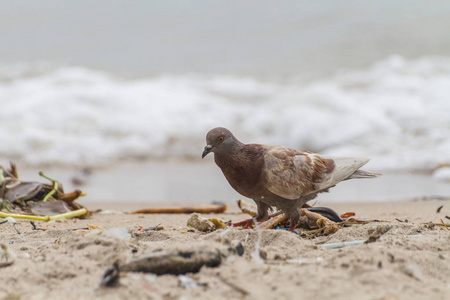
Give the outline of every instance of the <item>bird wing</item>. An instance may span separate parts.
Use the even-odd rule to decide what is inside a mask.
[[[348,178],[363,165],[368,162],[368,159],[362,158],[329,158],[310,152],[294,150],[283,146],[267,146],[264,158],[264,171],[266,183],[266,188],[271,192],[281,197],[292,200],[327,189]]]

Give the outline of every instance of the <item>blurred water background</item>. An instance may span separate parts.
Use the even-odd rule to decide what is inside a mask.
[[[29,170],[41,169],[64,170],[65,174],[88,166],[103,178],[92,188],[95,199],[119,199],[146,200],[152,198],[147,194],[107,193],[108,184],[119,181],[121,174],[126,174],[127,186],[139,191],[151,185],[154,199],[188,200],[232,197],[226,182],[209,157],[206,163],[200,161],[207,130],[217,126],[230,128],[241,141],[274,144],[331,155],[371,157],[367,169],[385,172],[420,172],[419,177],[384,177],[384,197],[373,195],[380,190],[375,181],[370,199],[389,199],[394,185],[399,194],[390,198],[450,192],[448,183],[424,176],[431,174],[436,178],[450,178],[450,39],[448,34],[450,2],[442,1],[281,1],[64,1],[48,0],[44,2],[24,1],[2,1],[0,11],[0,160],[4,166],[10,159]],[[417,182],[423,182],[422,193],[413,189]],[[348,200],[354,187],[340,198]],[[116,174],[115,179],[103,180],[107,174]],[[372,189],[363,185],[362,193]]]

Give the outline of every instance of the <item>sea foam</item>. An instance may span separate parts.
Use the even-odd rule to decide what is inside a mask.
[[[52,67],[33,64],[0,65],[0,158],[32,164],[89,165],[93,166],[108,165],[126,159],[149,159],[172,158],[200,159],[207,131],[217,125],[230,128],[241,141],[284,145],[298,149],[314,151],[329,155],[371,157],[371,167],[379,169],[400,169],[431,170],[450,161],[450,59],[430,57],[411,61],[394,55],[364,70],[342,72],[330,78],[307,82],[292,78],[282,83],[222,75],[170,75],[148,78],[126,79],[104,72],[76,66]]]

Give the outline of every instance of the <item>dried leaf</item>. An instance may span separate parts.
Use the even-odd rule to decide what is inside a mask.
[[[257,212],[257,207],[241,199],[237,201],[238,206],[241,210],[243,212],[248,214],[253,217],[255,217],[258,215]]]
[[[221,220],[218,218],[209,218],[208,220],[214,224],[216,230],[217,229],[222,229],[227,227],[225,223]]]

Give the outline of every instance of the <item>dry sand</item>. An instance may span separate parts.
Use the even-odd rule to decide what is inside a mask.
[[[354,211],[358,219],[382,219],[392,221],[388,223],[374,223],[343,228],[333,235],[307,239],[282,230],[266,230],[259,233],[254,230],[225,229],[207,233],[195,231],[185,225],[189,215],[137,215],[120,213],[147,206],[136,204],[85,204],[92,210],[98,208],[108,209],[117,212],[105,214],[96,213],[86,219],[71,219],[59,222],[35,222],[38,227],[46,230],[33,230],[28,220],[17,221],[21,235],[17,234],[10,223],[0,225],[0,238],[14,262],[11,266],[0,268],[0,299],[256,299],[450,299],[450,230],[422,224],[426,222],[438,222],[450,213],[450,202],[433,200],[386,203],[347,203],[323,205],[334,209],[339,213]],[[186,274],[199,285],[191,287],[182,287],[180,276],[137,273],[122,273],[118,286],[102,289],[99,285],[103,272],[117,260],[123,263],[161,249],[212,249],[225,247],[234,240],[241,241],[245,249],[244,256],[230,256],[215,268],[203,267],[198,274]],[[124,227],[131,231],[133,238],[122,240],[103,232],[96,234],[85,230],[88,223],[106,228]],[[378,234],[382,237],[375,242],[336,249],[323,249],[323,244],[367,239]],[[227,212],[216,216],[226,220],[238,221],[248,217],[238,212],[237,207],[232,203]],[[135,233],[137,226],[150,227],[160,223],[164,226],[164,230]],[[258,243],[262,259],[252,254]],[[439,214],[435,211],[440,205],[444,205]],[[4,252],[0,263],[5,261]]]

